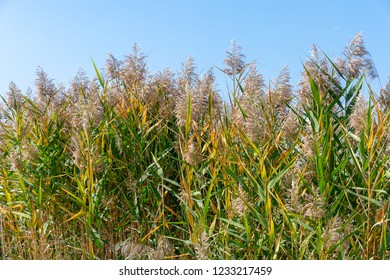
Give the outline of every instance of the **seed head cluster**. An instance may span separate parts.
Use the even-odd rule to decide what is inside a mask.
[[[364,84],[377,77],[374,65],[360,33],[349,42],[341,57],[333,61],[316,46],[312,47],[296,88],[291,84],[289,68],[285,65],[274,79],[267,82],[255,62],[249,64],[238,43],[233,41],[221,68],[227,79],[228,94],[223,98],[216,79],[218,68],[199,71],[193,58],[189,57],[177,72],[166,69],[154,73],[147,67],[146,56],[137,44],[130,54],[119,60],[109,53],[103,70],[96,69],[96,78],[90,78],[80,69],[68,85],[57,84],[39,67],[34,88],[24,93],[12,81],[0,107],[0,259],[206,259],[334,259],[341,258],[364,259],[389,257],[386,204],[389,200],[390,169],[390,81],[377,95]]]

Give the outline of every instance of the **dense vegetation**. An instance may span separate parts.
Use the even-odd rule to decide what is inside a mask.
[[[254,64],[247,64],[239,46],[235,42],[227,53],[225,75],[230,79],[228,100],[222,100],[215,85],[215,78],[211,70],[202,76],[197,73],[192,58],[183,64],[180,74],[175,75],[168,69],[152,75],[148,71],[143,53],[135,46],[132,54],[119,61],[109,54],[104,72],[96,69],[96,78],[89,80],[81,70],[69,86],[56,85],[43,70],[38,69],[34,92],[23,93],[12,82],[2,102],[0,128],[0,255],[2,259],[390,259],[388,220],[390,183],[390,84],[376,93],[370,88],[370,81],[376,78],[375,68],[363,43],[362,35],[358,34],[347,46],[341,58],[333,60],[314,47],[302,70],[300,83],[295,89],[290,85],[288,69],[284,68],[276,79],[266,83]]]

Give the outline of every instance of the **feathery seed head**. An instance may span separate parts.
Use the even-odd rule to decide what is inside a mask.
[[[302,210],[304,211],[303,215],[313,219],[318,218],[320,218],[324,216],[326,207],[322,197],[319,193],[318,189],[315,186],[311,189],[313,190],[313,194],[305,194],[305,205]]]
[[[125,58],[123,62],[122,75],[125,81],[129,88],[133,87],[134,83],[139,83],[144,81],[148,72],[146,64],[146,56],[142,53],[141,49],[138,44],[134,44],[133,49],[133,53]]]
[[[352,225],[350,224],[343,226],[343,222],[339,215],[337,213],[333,218],[329,219],[323,231],[322,238],[324,242],[324,247],[327,251],[328,250],[337,243],[341,243],[343,251],[344,250],[348,248],[349,244],[349,243],[348,239],[344,240],[342,243],[341,242],[347,235],[350,230]],[[336,258],[337,256],[337,251],[333,251],[335,252],[330,256]]]
[[[182,63],[182,68],[179,77],[179,82],[178,80],[181,89],[185,91],[185,87],[189,86],[190,87],[194,86],[197,80],[198,80],[198,76],[195,71],[196,71],[196,68],[194,60],[192,56],[190,56],[187,60],[186,62]]]
[[[303,130],[302,137],[302,154],[305,155],[305,158],[310,159],[312,159],[313,158],[315,154],[314,149],[314,138],[312,134],[311,127],[307,125],[306,125]]]
[[[249,201],[249,197],[247,193],[243,190],[241,186],[239,186],[238,189],[236,196],[236,197],[231,199],[231,203],[232,211],[234,215],[240,217],[238,218],[242,218],[247,211],[248,210],[247,206],[245,202],[247,202]]]
[[[277,113],[282,116],[286,114],[286,110],[287,108],[286,103],[291,99],[292,93],[292,87],[290,83],[290,75],[287,66],[288,65],[284,66],[280,72],[278,77],[273,81],[274,88],[268,93],[271,94],[270,99],[272,103],[272,105],[277,111]]]
[[[209,237],[206,231],[205,230],[201,230],[197,237],[196,243],[194,243],[194,248],[196,253],[197,259],[198,260],[206,260],[208,259],[210,243],[209,245]]]
[[[352,79],[357,78],[365,69],[367,72],[369,77],[373,79],[378,76],[376,70],[375,66],[372,60],[370,55],[365,46],[363,38],[363,32],[359,32],[352,40],[350,40],[344,52],[343,53],[345,57],[345,62],[339,66],[344,66],[339,69],[344,71],[343,73],[348,79]]]
[[[252,64],[248,73],[247,77],[245,77],[244,82],[244,90],[243,97],[246,96],[250,96],[252,100],[253,99],[257,100],[261,99],[265,95],[264,88],[265,87],[264,80],[263,76],[258,71],[255,64]]]
[[[390,108],[390,75],[388,78],[388,81],[385,87],[380,90],[380,100],[379,98],[381,105],[386,109],[384,110],[389,110]]]
[[[115,58],[112,53],[109,53],[107,58],[106,61],[106,68],[108,76],[110,80],[116,82],[120,82],[122,69],[123,65],[123,62]]]
[[[244,92],[240,98],[240,102],[242,109],[245,113],[246,116],[245,119],[240,109],[236,111],[235,110],[233,118],[236,124],[242,127],[246,134],[253,140],[257,141],[267,136],[267,130],[265,129],[263,115],[265,114],[264,109],[266,103],[265,99],[264,84],[264,80],[261,74],[257,70],[255,65],[251,65],[248,74],[244,79],[243,83],[244,85]]]
[[[23,139],[21,149],[21,159],[22,161],[27,163],[34,162],[34,161],[37,157],[39,152],[37,146],[26,138],[27,139]]]
[[[121,248],[121,255],[126,258],[124,259],[131,260],[136,260],[143,259],[146,257],[148,249],[144,244],[139,243],[132,241],[127,241]]]
[[[217,91],[214,86],[215,77],[211,68],[200,81],[199,79],[195,88],[193,100],[192,113],[192,120],[198,123],[206,116],[209,110],[209,105],[211,105],[211,113],[218,113],[221,108],[221,99]],[[209,104],[209,100],[211,96],[211,104]],[[212,117],[211,115],[207,117]]]
[[[7,93],[6,92],[7,100],[7,107],[15,109],[23,103],[23,96],[22,92],[12,80],[9,85],[9,89]]]
[[[167,257],[172,257],[174,254],[174,249],[168,238],[164,236],[160,236],[157,240],[157,244],[156,248],[151,248],[153,247],[148,248],[148,253],[149,259],[154,260],[162,260],[166,258]]]
[[[49,99],[55,95],[57,91],[57,89],[53,82],[53,80],[48,78],[48,76],[46,72],[44,72],[42,68],[38,67],[37,71],[36,72],[37,78],[35,82],[36,89],[37,95],[37,101],[41,107],[46,107],[49,102]]]
[[[231,76],[234,76],[241,73],[244,69],[245,65],[245,55],[241,53],[242,49],[240,45],[234,40],[232,40],[230,49],[226,52],[227,56],[224,61],[225,65],[226,65],[225,69],[225,73],[226,73]]]
[[[284,120],[283,125],[284,139],[286,139],[289,143],[294,142],[298,135],[300,127],[300,124],[297,116],[296,115],[296,114],[291,111],[290,110]]]
[[[180,187],[179,195],[180,205],[188,205],[190,200],[190,194],[187,194],[189,193],[185,190],[186,189],[182,187],[181,189]]]
[[[301,78],[299,82],[299,88],[298,93],[303,104],[303,105],[310,104],[312,97],[311,80],[312,78],[318,87],[322,97],[323,103],[328,104],[332,102],[331,96],[327,93],[329,89],[334,93],[337,94],[339,93],[339,77],[330,64],[329,60],[320,53],[319,52],[316,46],[313,46],[311,53],[304,65],[305,71],[301,71]],[[335,64],[342,68],[346,61],[337,58]]]
[[[288,197],[286,206],[289,211],[297,213],[301,213],[302,211],[303,206],[302,205],[300,191],[298,183],[299,182],[299,178],[293,175],[292,174],[291,183],[291,187],[287,189]]]
[[[326,246],[329,247],[339,241],[342,236],[341,235],[339,231],[342,225],[342,221],[340,217],[337,215],[335,216],[329,220],[324,231],[322,235],[322,238],[326,239]]]
[[[190,140],[190,141],[187,145],[185,154],[184,154],[183,158],[187,163],[191,165],[195,165],[201,162],[202,160],[202,154],[198,143],[193,140]]]
[[[191,91],[187,91],[186,93],[180,94],[176,100],[174,113],[175,113],[177,123],[179,127],[183,127],[186,123],[187,118],[188,110],[192,110],[192,106],[193,100],[192,93]],[[191,104],[191,107],[189,107],[189,104]]]
[[[71,98],[73,102],[77,102],[82,94],[83,93],[88,89],[89,83],[88,79],[84,70],[80,69],[78,69],[77,73],[76,73],[71,82],[68,91],[68,96]]]
[[[17,172],[22,169],[23,165],[23,161],[21,157],[21,154],[18,148],[15,147],[10,150],[9,155],[10,169],[15,172]]]
[[[360,95],[355,105],[353,112],[350,117],[350,125],[354,130],[357,135],[359,135],[366,129],[367,125],[368,104],[364,97]]]

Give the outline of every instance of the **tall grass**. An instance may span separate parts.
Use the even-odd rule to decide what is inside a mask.
[[[389,218],[390,165],[389,84],[377,94],[370,88],[370,80],[376,76],[375,69],[359,33],[347,46],[342,58],[332,60],[315,47],[303,68],[301,81],[295,91],[290,83],[287,67],[267,86],[255,65],[247,64],[238,44],[234,43],[227,53],[224,72],[231,81],[227,103],[219,95],[212,70],[200,77],[192,58],[185,62],[177,77],[167,69],[152,75],[148,72],[144,56],[138,46],[134,46],[133,53],[120,61],[109,54],[105,71],[96,70],[96,78],[90,79],[80,70],[68,87],[55,85],[43,70],[37,69],[36,92],[23,94],[13,82],[2,102],[0,129],[0,251],[1,259],[390,259],[388,222]]]

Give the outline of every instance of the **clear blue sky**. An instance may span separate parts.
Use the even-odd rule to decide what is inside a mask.
[[[367,48],[370,52],[378,70],[382,85],[386,84],[390,69],[390,0],[352,1],[329,0],[325,1],[249,1],[245,0],[235,1],[222,0],[172,1],[130,1],[69,0],[65,1],[19,0],[10,1],[0,0],[0,94],[4,94],[8,89],[9,82],[13,80],[24,91],[29,87],[33,88],[37,66],[41,66],[55,82],[68,83],[80,67],[90,76],[94,76],[91,56],[99,68],[103,68],[109,51],[119,60],[131,52],[134,43],[138,43],[147,56],[148,66],[152,72],[168,67],[175,72],[180,70],[181,63],[191,55],[195,59],[199,72],[203,73],[212,66],[223,67],[223,60],[233,38],[242,46],[248,61],[256,61],[259,69],[267,79],[274,78],[285,64],[289,65],[293,86],[297,84],[302,65],[314,42],[331,57],[340,56],[348,40],[359,32],[363,31]],[[218,81],[221,89],[225,89],[225,81],[216,69]]]

